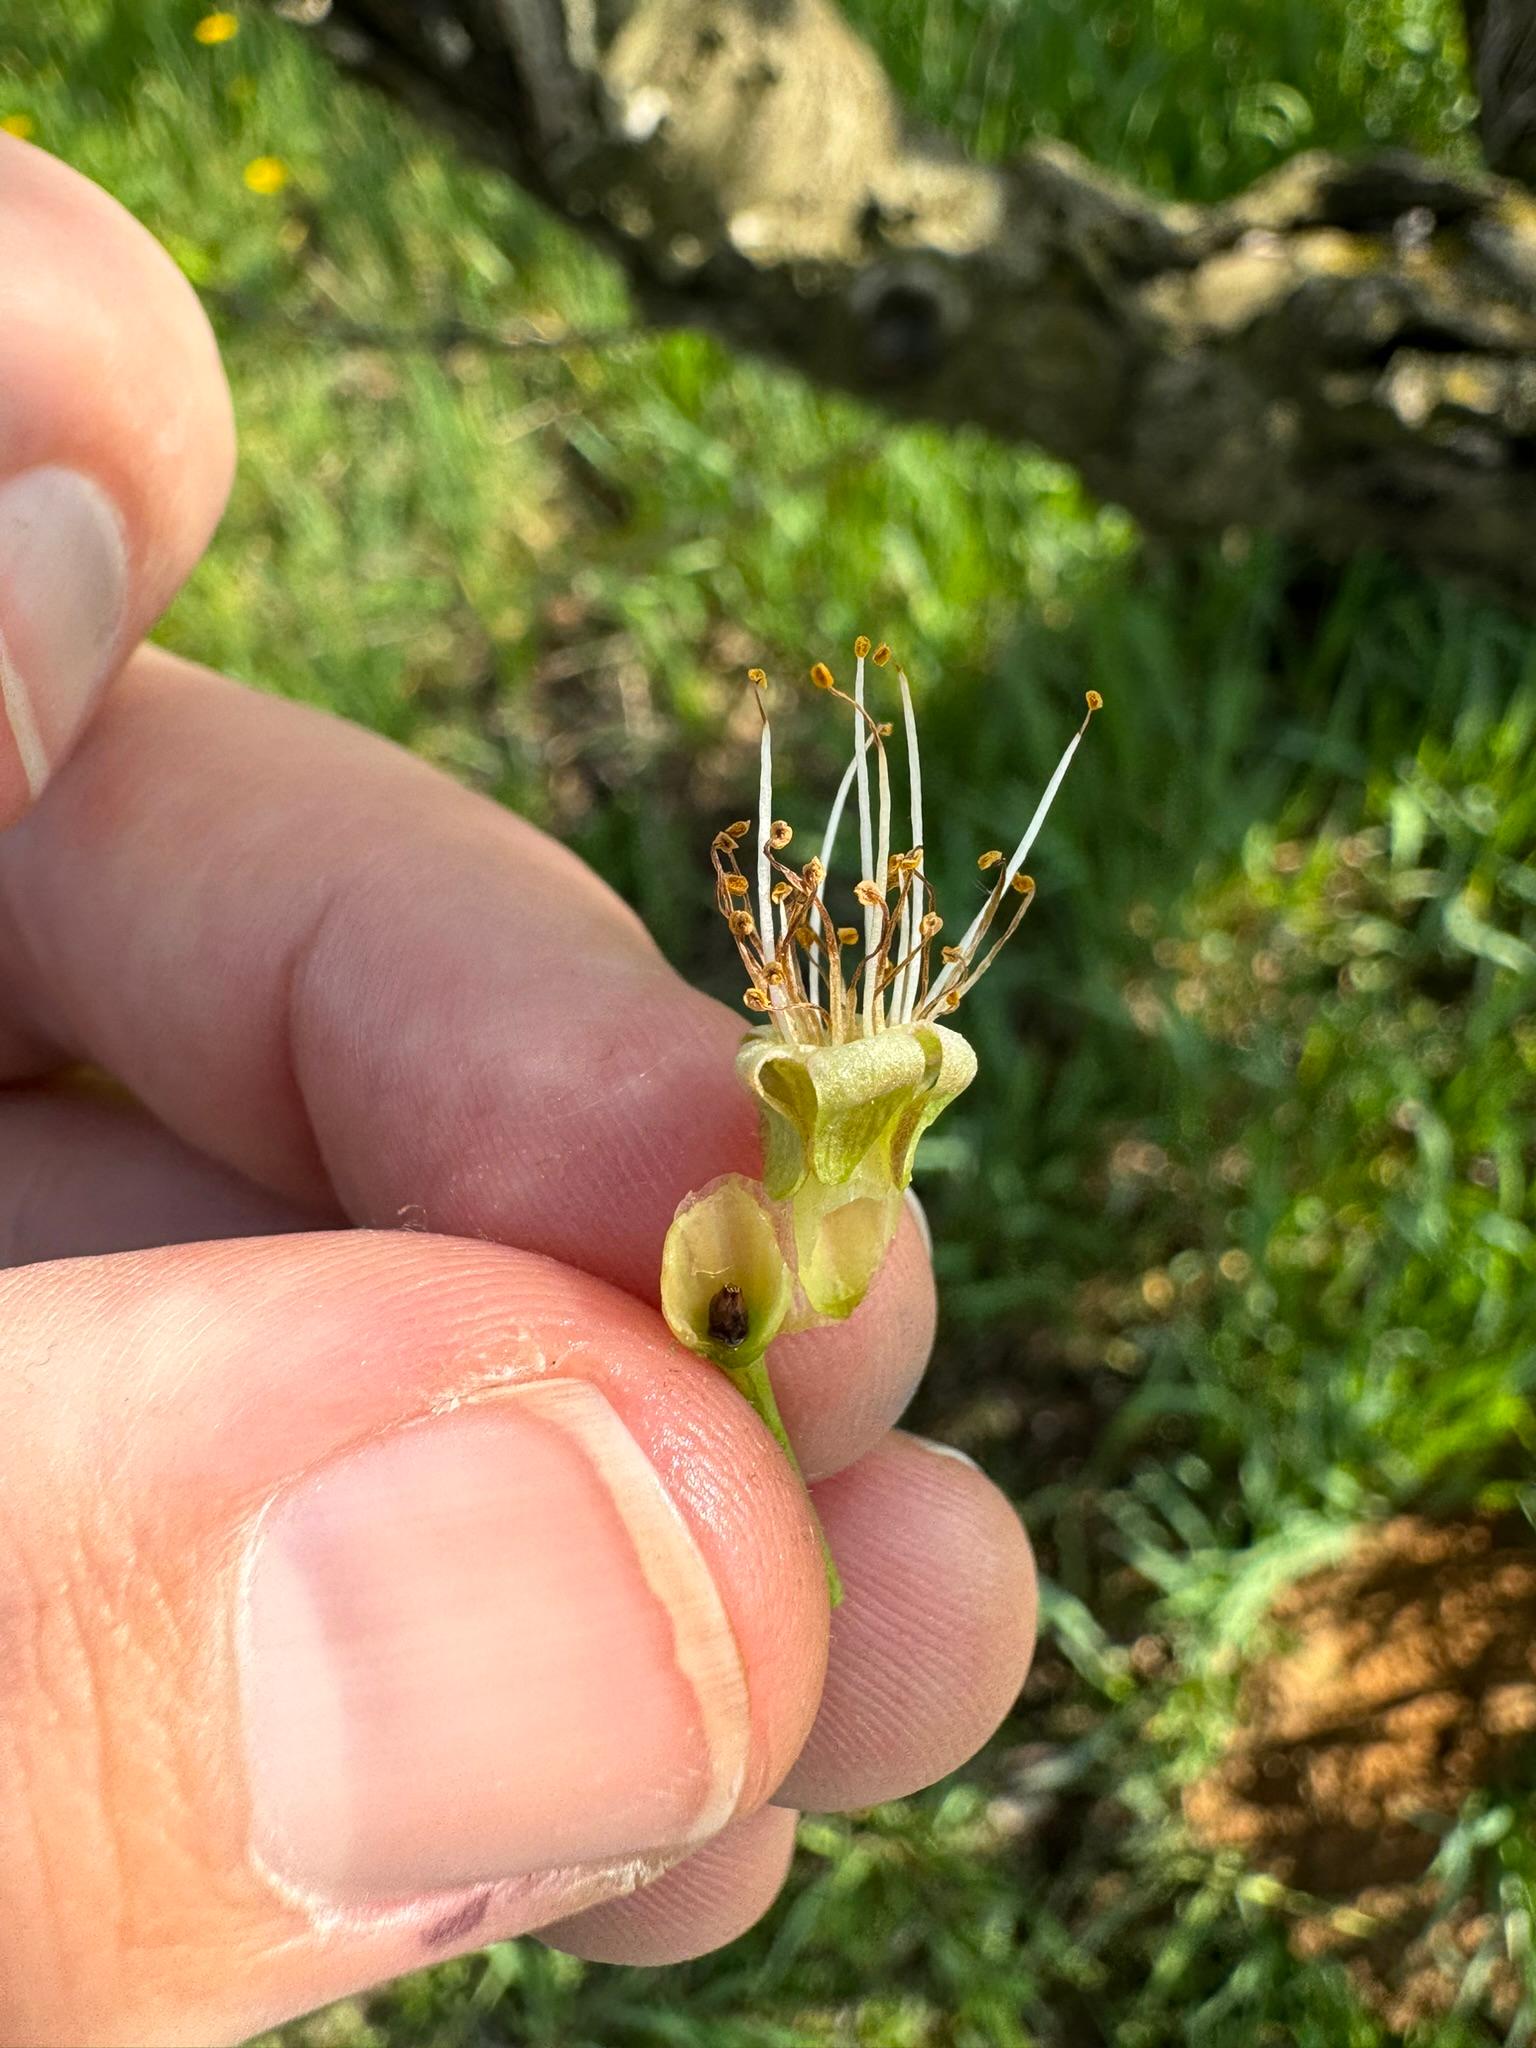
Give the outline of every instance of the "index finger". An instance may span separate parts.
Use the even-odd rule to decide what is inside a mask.
[[[483,1237],[545,1253],[654,1301],[664,1231],[681,1196],[722,1172],[758,1170],[756,1116],[732,1069],[744,1022],[676,977],[632,913],[564,848],[384,742],[316,712],[254,694],[155,650],[142,652],[42,804],[0,843],[0,1078],[26,1078],[70,1058],[106,1066],[174,1132],[278,1194],[314,1210],[337,1204],[352,1221]],[[812,1471],[832,1471],[875,1442],[905,1403],[932,1341],[932,1283],[915,1229],[907,1228],[859,1316],[787,1346],[780,1397]]]

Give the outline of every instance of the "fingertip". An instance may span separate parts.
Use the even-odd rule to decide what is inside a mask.
[[[5,276],[6,318],[0,329],[0,826],[36,798],[74,741],[106,682],[200,556],[225,501],[233,471],[234,433],[230,401],[209,324],[191,287],[163,249],[114,199],[47,152],[0,133],[0,273]]]
[[[786,1880],[793,1855],[797,1815],[779,1807],[766,1807],[735,1822],[712,1841],[661,1876],[626,1897],[613,1900],[539,1930],[539,1939],[549,1946],[591,1962],[650,1967],[682,1963],[722,1947],[744,1934],[771,1907]]]
[[[781,1410],[807,1477],[814,1482],[848,1467],[881,1441],[906,1409],[926,1369],[935,1333],[937,1301],[932,1268],[921,1228],[909,1210],[904,1210],[897,1234],[865,1300],[848,1320],[779,1339],[771,1351],[772,1375]]]
[[[815,1488],[815,1500],[848,1590],[833,1622],[827,1682],[817,1724],[777,1797],[801,1808],[847,1810],[905,1796],[954,1770],[987,1742],[1010,1710],[1027,1676],[1036,1638],[1037,1584],[1032,1551],[1024,1527],[1004,1494],[970,1461],[919,1438],[893,1432],[873,1454]]]
[[[61,1587],[18,1683],[0,1705],[0,1745],[48,1752],[58,1766],[27,1792],[62,1914],[31,1900],[0,1928],[0,1976],[27,1991],[10,2039],[244,2038],[274,2012],[302,2010],[430,1955],[481,1926],[521,1933],[628,1885],[761,1807],[805,1742],[825,1670],[828,1599],[804,1494],[770,1435],[722,1376],[677,1349],[653,1312],[605,1285],[524,1253],[424,1236],[340,1232],[58,1262],[0,1278],[8,1335],[26,1385],[33,1356],[49,1359],[50,1401],[10,1404],[7,1513],[23,1560]],[[94,1680],[60,1700],[45,1677],[57,1627]],[[78,1586],[80,1502],[90,1502],[97,1595]],[[0,1831],[0,1891],[21,1891],[20,1870]],[[133,1772],[98,1774],[87,1757],[132,1754]],[[130,1369],[138,1426],[123,1438],[120,1402]]]

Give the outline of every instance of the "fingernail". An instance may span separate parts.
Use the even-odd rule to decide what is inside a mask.
[[[958,1463],[975,1471],[982,1469],[973,1458],[955,1446],[913,1433],[911,1439],[917,1446],[931,1453]]]
[[[933,1251],[933,1241],[931,1228],[923,1205],[914,1188],[909,1185],[905,1193],[905,1200],[921,1236],[925,1250],[931,1259]]]
[[[120,519],[98,484],[64,467],[46,466],[25,471],[0,485],[0,704],[28,789],[36,797],[82,723],[102,682],[121,627],[127,588],[127,561]]]
[[[746,1683],[731,1626],[703,1555],[656,1471],[602,1394],[585,1382],[549,1379],[404,1428],[310,1475],[263,1517],[250,1558],[240,1652],[255,1852],[274,1874],[299,1890],[343,1902],[368,1902],[707,1839],[732,1816],[744,1776],[749,1735]]]

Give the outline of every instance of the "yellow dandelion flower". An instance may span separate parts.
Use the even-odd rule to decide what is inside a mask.
[[[266,155],[254,158],[244,166],[243,180],[248,189],[259,195],[270,196],[279,192],[287,185],[289,174],[286,165],[278,157]]]
[[[36,123],[31,115],[24,113],[14,113],[0,119],[0,130],[16,138],[26,140],[32,138],[36,131]]]
[[[239,22],[235,15],[227,11],[213,11],[199,19],[192,30],[194,41],[206,47],[214,47],[231,41],[239,33]]]

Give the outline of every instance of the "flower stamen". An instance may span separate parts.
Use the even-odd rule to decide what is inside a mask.
[[[1088,725],[1104,701],[1096,690],[1085,693],[1087,707],[1019,841],[1006,860],[1000,847],[983,852],[976,866],[991,879],[985,900],[957,942],[940,948],[938,974],[931,977],[932,946],[943,926],[925,869],[924,802],[913,693],[904,669],[896,668],[907,762],[912,845],[892,851],[894,824],[890,764],[884,744],[894,727],[873,717],[866,702],[866,661],[884,668],[892,659],[889,647],[860,635],[854,643],[856,670],[852,695],[841,691],[825,662],[812,666],[811,681],[854,713],[854,749],[837,788],[819,851],[798,871],[779,858],[794,839],[790,823],[772,815],[772,746],[764,670],[748,670],[762,720],[753,882],[740,868],[738,852],[755,828],[741,819],[717,832],[711,843],[718,906],[728,923],[750,983],[744,999],[751,1010],[772,1015],[774,1033],[788,1045],[812,1048],[912,1026],[951,1012],[991,965],[1033,903],[1036,885],[1022,869]],[[845,974],[842,951],[860,942],[859,929],[835,923],[824,892],[844,811],[855,790],[859,808],[859,875],[852,893],[863,914],[862,957]],[[1005,895],[1019,898],[1001,931],[994,929]],[[746,906],[756,894],[756,915]]]
[[[1069,742],[1021,838],[981,911],[977,913],[960,944],[962,953],[969,957],[989,927],[1004,893],[1019,872],[1046,818],[1094,713],[1102,707],[1103,700],[1097,690],[1086,692],[1087,711],[1080,725]],[[933,997],[946,996],[953,984],[954,970],[947,967],[934,986]],[[993,863],[989,854],[982,864],[990,867]]]
[[[856,660],[854,742],[860,837],[860,881],[871,876],[873,868],[873,838],[870,808],[868,769],[862,742],[864,724],[869,722],[875,746],[879,749],[879,734],[865,710],[865,659],[859,656]],[[875,941],[875,919],[873,906],[865,902],[864,931],[866,958],[873,953]],[[870,1029],[866,1010],[865,1033]]]
[[[910,818],[917,878],[921,881],[923,870],[924,830],[920,755],[912,697],[905,671],[897,669],[904,722],[908,765]],[[902,948],[911,963],[898,988],[894,1006],[897,1022],[911,1022],[919,970],[910,957],[918,942],[918,896],[914,891],[909,897],[909,922],[903,929]]]
[[[748,671],[748,678],[756,691],[761,720],[757,849],[757,886],[759,925],[766,945],[771,946],[774,927],[771,901],[769,843],[772,824],[772,772],[771,725],[766,706],[766,673],[758,667]]]

